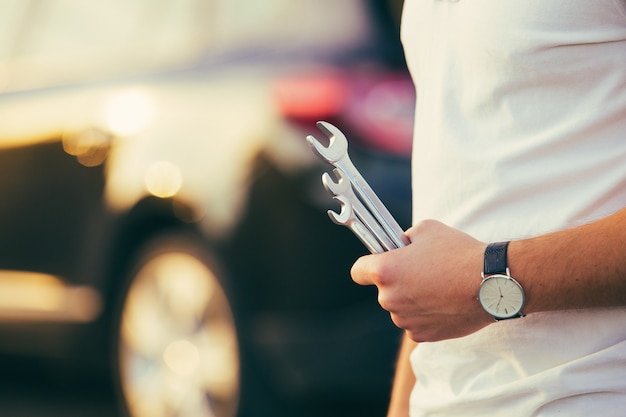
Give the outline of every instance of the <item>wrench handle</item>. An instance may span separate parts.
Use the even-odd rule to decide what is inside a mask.
[[[380,224],[397,248],[403,247],[409,244],[408,239],[402,229],[388,210],[354,165],[349,158],[345,157],[335,163],[335,167],[342,170],[352,184],[355,191],[362,200],[364,204]]]
[[[385,251],[378,241],[360,221],[356,220],[349,226],[352,231],[361,241],[371,253],[381,253]]]
[[[327,213],[332,221],[339,225],[347,226],[353,233],[365,246],[371,253],[383,253],[386,249],[382,247],[378,240],[368,228],[362,222],[358,217],[356,217],[354,212],[350,212],[350,218],[345,222],[339,220],[339,216],[332,210],[328,210]]]

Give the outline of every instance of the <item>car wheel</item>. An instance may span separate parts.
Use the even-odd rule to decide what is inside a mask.
[[[236,414],[240,387],[239,369],[240,365],[239,351],[233,315],[229,302],[220,284],[219,274],[205,246],[185,235],[165,235],[151,240],[140,252],[133,265],[120,300],[114,334],[115,381],[128,415],[132,417],[168,417],[172,416],[201,417],[231,417]]]

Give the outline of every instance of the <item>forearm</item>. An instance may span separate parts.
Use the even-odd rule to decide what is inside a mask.
[[[408,417],[409,413],[409,397],[416,380],[410,365],[409,358],[410,354],[417,344],[404,335],[398,357],[397,367],[392,391],[390,404],[387,417]]]
[[[508,260],[511,273],[525,288],[527,299],[525,313],[544,311],[621,306],[626,305],[626,208],[608,217],[590,224],[533,238],[510,242]]]

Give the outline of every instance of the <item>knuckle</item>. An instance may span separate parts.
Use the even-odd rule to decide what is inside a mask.
[[[379,265],[371,271],[372,275],[372,280],[379,288],[383,287],[387,287],[391,285],[393,281],[389,272],[385,265]]]
[[[379,291],[378,296],[378,302],[381,307],[385,310],[389,312],[393,312],[394,310],[394,304],[390,298],[385,291]]]
[[[413,320],[409,317],[403,316],[399,314],[395,313],[391,313],[390,315],[393,323],[399,328],[403,329],[407,331],[414,331],[415,329],[415,324]]]
[[[387,287],[379,287],[378,296],[378,302],[382,308],[389,312],[404,316],[410,316],[415,310],[414,306],[407,303],[407,300],[404,294],[395,289]]]
[[[410,331],[412,330],[406,330],[406,333],[409,338],[413,341],[417,343],[423,343],[428,341],[428,337],[424,337],[424,334],[420,332]]]
[[[425,219],[420,221],[410,228],[410,236],[417,236],[421,235],[426,234],[437,229],[441,224],[439,221],[431,219]]]

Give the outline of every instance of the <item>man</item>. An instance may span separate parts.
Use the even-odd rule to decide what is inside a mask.
[[[406,232],[412,243],[405,248],[359,259],[352,268],[352,277],[358,284],[378,286],[380,305],[390,312],[394,323],[406,330],[388,416],[623,416],[626,405],[626,6],[625,0],[404,0],[402,35],[408,65],[417,89],[413,169],[415,226]]]

